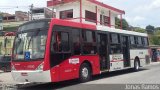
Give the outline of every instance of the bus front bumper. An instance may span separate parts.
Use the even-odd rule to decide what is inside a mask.
[[[50,71],[49,70],[47,71],[42,71],[38,70],[32,71],[22,70],[24,71],[11,71],[12,76],[15,81],[22,82],[51,82]]]

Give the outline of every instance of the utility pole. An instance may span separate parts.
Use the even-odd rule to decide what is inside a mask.
[[[33,7],[34,7],[32,3],[30,6],[31,18],[32,21],[33,12],[31,11],[33,11]]]

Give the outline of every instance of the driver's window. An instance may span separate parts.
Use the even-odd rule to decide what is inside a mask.
[[[52,39],[52,44],[51,42],[52,46],[51,51],[54,52],[52,51],[57,52],[69,52],[70,51],[69,42],[69,34],[66,32],[53,32],[52,36],[53,34]]]

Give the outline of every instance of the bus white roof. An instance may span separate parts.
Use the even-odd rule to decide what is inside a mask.
[[[116,33],[126,34],[130,35],[134,35],[147,37],[148,35],[145,33],[141,33],[133,31],[129,31],[125,30],[112,28],[105,26],[97,25],[97,30],[106,31]]]

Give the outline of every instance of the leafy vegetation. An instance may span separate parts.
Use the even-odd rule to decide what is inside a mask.
[[[146,30],[148,34],[154,34],[155,28],[155,27],[151,25],[147,25],[149,26],[146,26]]]
[[[150,40],[150,44],[155,45],[160,45],[160,30],[155,30],[155,32],[154,33],[149,35]]]
[[[122,29],[127,30],[128,30],[129,26],[128,22],[124,19],[122,19]],[[121,20],[119,18],[115,18],[115,20],[116,28],[121,29]]]
[[[146,33],[147,31],[144,29],[139,27],[135,27],[134,30],[134,31],[142,33]]]

